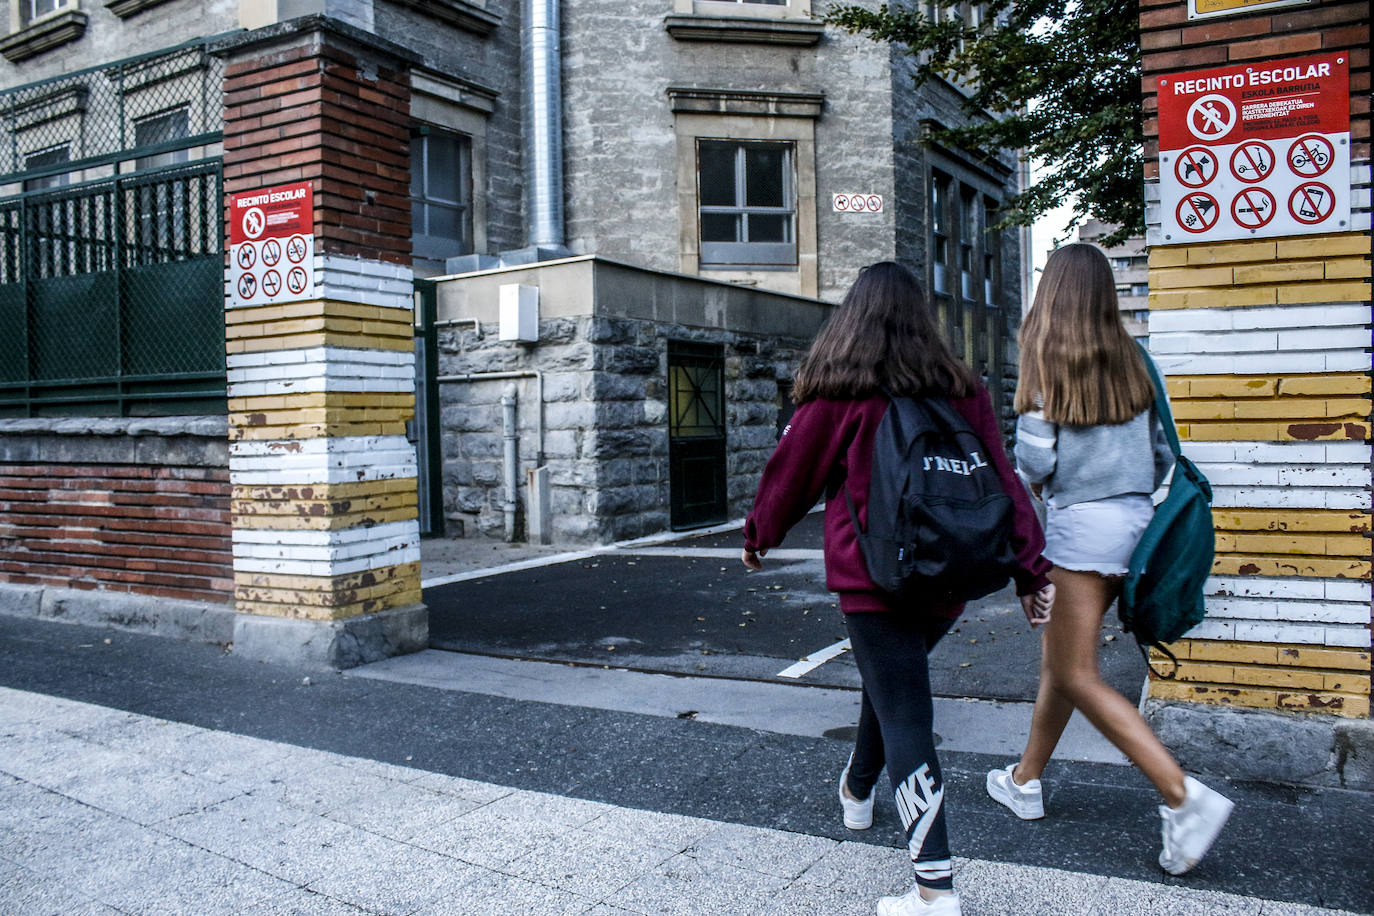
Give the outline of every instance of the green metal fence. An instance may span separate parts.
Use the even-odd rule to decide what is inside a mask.
[[[114,63],[0,93],[0,187],[8,186],[12,196],[0,198],[0,416],[222,413],[226,409],[223,316],[222,166],[213,145],[220,139],[219,93],[223,69],[201,43]]]

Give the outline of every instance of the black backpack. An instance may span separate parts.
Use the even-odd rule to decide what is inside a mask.
[[[985,445],[959,412],[944,398],[915,399],[889,395],[891,401],[876,431],[868,506],[868,530],[861,528],[853,501],[846,490],[846,500],[870,576],[879,589],[894,595],[944,603],[956,603],[980,598],[1002,588],[1018,565],[1010,540],[1014,504],[1003,488]]]

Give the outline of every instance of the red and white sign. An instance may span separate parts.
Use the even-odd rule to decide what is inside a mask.
[[[1158,80],[1162,245],[1346,230],[1350,225],[1349,57],[1345,52],[1168,75]]]
[[[230,268],[228,282],[230,307],[261,305],[316,298],[311,262],[313,258],[313,191],[310,183],[303,182],[230,196]],[[288,269],[287,282],[283,283],[281,269]]]
[[[853,193],[837,193],[832,195],[832,209],[836,212],[844,212],[859,213],[868,212],[877,213],[883,211],[883,200],[882,195]]]

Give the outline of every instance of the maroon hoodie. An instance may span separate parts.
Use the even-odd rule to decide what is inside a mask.
[[[756,552],[780,546],[787,531],[804,517],[827,489],[836,496],[827,500],[824,524],[824,550],[827,588],[839,594],[841,610],[847,613],[892,610],[889,596],[876,587],[869,576],[847,506],[837,488],[844,486],[854,503],[861,524],[867,529],[867,505],[875,433],[889,403],[887,395],[877,394],[866,399],[836,401],[820,399],[804,403],[797,410],[763,472],[753,509],[744,526],[745,547]],[[1034,593],[1048,584],[1049,562],[1041,556],[1045,541],[1025,487],[1007,459],[988,393],[981,385],[974,396],[950,401],[988,447],[1004,490],[1014,501],[1011,541],[1021,569],[1014,576],[1019,596]],[[956,618],[965,606],[961,605],[932,605],[931,610],[944,617]]]

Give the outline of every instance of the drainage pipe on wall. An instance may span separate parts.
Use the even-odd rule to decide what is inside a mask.
[[[561,29],[558,0],[524,0],[524,14],[521,34],[524,95],[524,156],[528,194],[528,246],[562,247],[564,243],[563,158],[561,111]]]
[[[517,388],[512,381],[504,389],[501,401],[503,412],[503,473],[504,493],[503,508],[505,541],[509,543],[515,541],[517,498],[518,431],[516,424]]]

